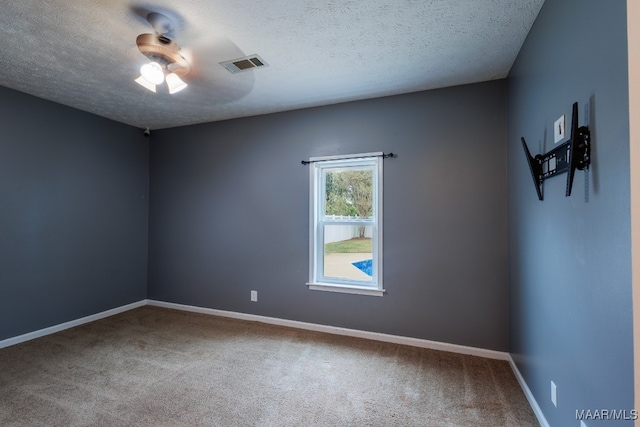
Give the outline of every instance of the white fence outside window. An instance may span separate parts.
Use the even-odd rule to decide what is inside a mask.
[[[324,242],[325,244],[334,242],[347,240],[359,237],[359,229],[363,226],[359,225],[333,225],[325,227]],[[356,216],[326,215],[325,219],[329,221],[334,220],[353,220],[360,218]],[[366,227],[364,238],[372,238],[372,227]]]

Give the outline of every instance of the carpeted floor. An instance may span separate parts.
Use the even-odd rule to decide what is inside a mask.
[[[7,426],[434,426],[491,426],[538,426],[537,421],[507,362],[225,318],[146,306],[122,314],[0,350],[0,426]]]

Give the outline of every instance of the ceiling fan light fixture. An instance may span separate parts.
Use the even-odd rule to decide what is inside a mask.
[[[172,29],[172,23],[167,17],[159,13],[152,12],[147,15],[147,20],[155,30],[155,34],[148,33],[140,34],[136,39],[136,44],[139,50],[150,62],[140,68],[141,77],[135,81],[151,91],[156,92],[156,87],[166,81],[169,94],[174,94],[184,89],[188,85],[180,78],[190,73],[191,67],[188,61],[179,53],[181,49],[179,45],[166,36]]]
[[[174,73],[170,73],[166,75],[166,81],[170,94],[176,93],[186,88],[187,84],[183,81]]]
[[[151,84],[156,85],[161,84],[165,79],[164,75],[164,71],[161,65],[156,62],[150,62],[143,65],[140,69],[141,74],[144,79]]]
[[[135,82],[139,84],[149,90],[155,93],[156,93],[156,85],[148,82],[142,75],[135,79]]]

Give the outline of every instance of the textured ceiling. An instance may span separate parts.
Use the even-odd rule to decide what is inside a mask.
[[[544,0],[159,0],[155,2],[133,2],[121,0],[28,0],[0,2],[0,64],[0,85],[8,87],[138,127],[157,129],[383,96],[505,78]],[[182,54],[192,63],[192,72],[184,78],[190,87],[172,96],[160,89],[156,95],[133,82],[146,59],[137,49],[135,39],[140,34],[154,31],[144,17],[153,10],[169,17],[175,26],[169,36],[183,48]],[[232,74],[218,63],[256,53],[268,63],[268,67]]]

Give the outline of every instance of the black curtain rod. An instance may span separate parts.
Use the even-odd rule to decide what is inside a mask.
[[[340,160],[357,159],[365,157],[374,157],[370,155],[368,156],[361,156],[345,157],[341,157],[335,160]],[[390,158],[388,157],[394,158],[395,154],[391,152],[387,154],[384,153],[376,155],[377,156],[384,158]],[[312,163],[326,161],[330,159],[325,159],[327,160],[318,160],[306,161],[302,160],[301,163],[303,165],[307,165]]]

